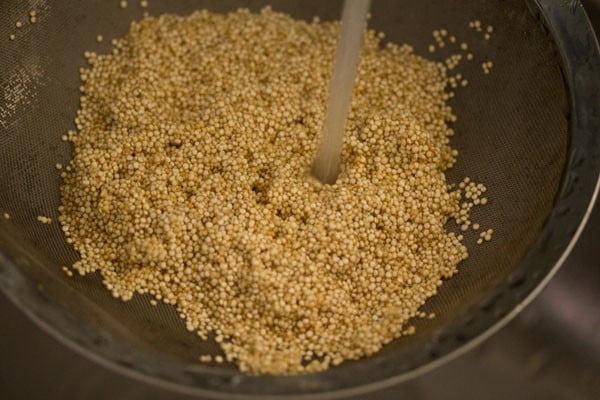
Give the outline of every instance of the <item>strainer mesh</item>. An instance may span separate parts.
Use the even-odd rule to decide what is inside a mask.
[[[437,319],[416,321],[417,334],[393,343],[384,349],[385,353],[421,340],[475,306],[500,282],[505,280],[535,240],[552,208],[560,184],[568,147],[566,95],[557,57],[552,42],[521,0],[489,1],[408,0],[401,2],[374,1],[369,26],[387,33],[386,40],[412,44],[420,54],[440,60],[459,50],[457,45],[429,55],[427,45],[433,42],[432,30],[443,27],[468,45],[475,57],[474,61],[463,61],[458,70],[469,80],[469,86],[459,91],[451,104],[458,116],[452,146],[460,151],[458,165],[448,173],[448,181],[457,182],[467,176],[488,186],[489,205],[473,211],[473,218],[484,228],[494,228],[494,239],[488,244],[476,246],[477,232],[465,234],[471,257],[461,264],[459,274],[445,283],[438,296],[426,303],[425,311],[437,313]],[[145,350],[179,361],[196,361],[199,354],[219,352],[213,341],[204,342],[184,329],[184,324],[170,306],[151,307],[147,297],[139,296],[126,303],[113,299],[95,275],[70,279],[61,271],[61,266],[71,264],[78,257],[65,242],[59,224],[43,225],[35,217],[43,214],[57,220],[60,178],[53,166],[58,162],[67,165],[72,148],[60,138],[72,125],[79,99],[79,68],[84,66],[83,51],[88,50],[109,51],[111,38],[125,34],[131,20],[140,18],[144,10],[134,1],[124,10],[114,2],[88,0],[80,2],[6,1],[0,3],[0,88],[0,212],[8,212],[12,219],[0,223],[0,251],[7,253],[50,300],[57,303],[83,321]],[[223,12],[243,6],[256,10],[267,4],[296,17],[308,19],[317,14],[324,19],[338,18],[341,3],[316,1],[154,1],[147,10],[153,14],[168,12],[184,14],[200,8]],[[495,27],[490,41],[468,27],[468,22],[475,19]],[[38,9],[38,22],[32,26],[27,21],[27,12],[33,8]],[[488,60],[495,62],[491,74],[484,75],[480,64]],[[26,23],[19,31],[14,28],[17,19]],[[96,43],[97,34],[104,35],[104,42]],[[11,33],[17,34],[14,42],[7,39]],[[38,261],[26,261],[22,254]]]

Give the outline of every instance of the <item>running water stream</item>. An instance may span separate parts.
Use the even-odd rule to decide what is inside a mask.
[[[341,155],[343,144],[345,123],[349,112],[351,102],[354,83],[357,73],[363,37],[367,22],[370,0],[345,0],[342,16],[340,36],[338,41],[325,118],[322,130],[322,138],[312,168],[312,174],[325,184],[335,184],[340,171]]]

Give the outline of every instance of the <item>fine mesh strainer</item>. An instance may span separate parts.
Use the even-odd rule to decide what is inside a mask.
[[[65,343],[107,366],[182,392],[227,398],[284,396],[309,397],[319,394],[329,397],[360,393],[404,380],[441,363],[489,335],[523,307],[552,275],[578,236],[596,192],[600,167],[600,58],[597,44],[580,2],[574,1],[473,0],[373,1],[370,27],[385,32],[389,41],[411,43],[419,53],[441,60],[452,52],[427,53],[432,30],[445,27],[461,41],[467,41],[476,60],[462,63],[459,71],[471,82],[450,102],[458,116],[452,145],[460,151],[459,163],[448,173],[449,181],[456,182],[467,176],[487,185],[490,204],[474,211],[474,219],[484,227],[494,227],[494,240],[483,246],[475,246],[476,234],[467,237],[471,257],[459,266],[459,274],[446,282],[423,310],[436,313],[437,319],[415,321],[417,334],[395,341],[370,358],[348,362],[324,372],[294,377],[246,376],[230,365],[199,365],[197,355],[220,352],[213,341],[202,342],[196,335],[188,332],[172,307],[150,307],[148,297],[138,296],[126,303],[113,299],[97,275],[69,278],[60,269],[78,258],[65,241],[58,224],[42,225],[35,218],[41,214],[57,219],[60,179],[54,166],[57,161],[67,165],[72,147],[59,139],[72,126],[79,99],[78,69],[84,65],[84,50],[109,51],[109,39],[125,34],[131,20],[140,18],[143,10],[134,0],[123,10],[117,3],[98,0],[50,2],[42,0],[0,2],[0,199],[0,213],[9,212],[10,220],[0,222],[0,287],[23,311]],[[272,0],[268,1],[151,1],[147,12],[186,14],[201,8],[224,13],[242,6],[255,11],[268,4],[298,18],[338,19],[342,2]],[[490,41],[467,26],[475,18],[495,27]],[[481,62],[492,60],[495,66],[489,76],[482,73]],[[30,25],[26,15],[31,8],[37,10],[37,23]],[[21,29],[14,28],[17,19],[25,23]],[[107,39],[97,44],[98,33]]]

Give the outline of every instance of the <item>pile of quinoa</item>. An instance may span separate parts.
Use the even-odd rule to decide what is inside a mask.
[[[457,272],[457,265],[469,255],[459,236],[445,230],[447,221],[460,213],[461,190],[451,191],[443,173],[454,164],[457,152],[448,145],[453,132],[446,123],[457,120],[448,104],[446,67],[416,55],[410,45],[380,44],[381,36],[370,30],[366,36],[345,137],[341,174],[335,185],[323,185],[308,174],[319,141],[339,25],[335,22],[299,21],[266,8],[256,15],[243,9],[223,16],[200,10],[188,16],[163,15],[134,22],[125,38],[114,40],[112,54],[86,53],[90,66],[81,70],[82,96],[74,130],[65,137],[74,144],[73,158],[63,176],[60,222],[67,239],[81,256],[72,267],[82,275],[99,270],[105,285],[115,297],[128,301],[137,292],[175,306],[190,330],[205,338],[214,333],[226,359],[249,373],[290,374],[323,370],[347,360],[372,355],[393,339],[414,332],[409,322],[443,282]]]

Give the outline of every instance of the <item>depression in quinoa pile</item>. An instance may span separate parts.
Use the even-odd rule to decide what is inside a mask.
[[[81,256],[72,268],[82,274],[99,271],[107,288],[118,298],[128,301],[137,292],[175,306],[189,329],[205,339],[213,332],[225,356],[198,355],[201,361],[234,362],[243,372],[285,374],[319,371],[347,360],[371,355],[396,338],[415,332],[408,320],[424,315],[419,309],[468,255],[462,237],[444,228],[452,218],[465,230],[472,226],[469,216],[473,201],[481,204],[485,187],[466,179],[456,188],[446,182],[444,172],[453,165],[458,153],[448,145],[453,132],[448,123],[457,120],[446,102],[451,95],[446,89],[452,82],[446,65],[417,56],[409,45],[380,44],[381,36],[370,30],[366,35],[345,134],[341,173],[335,185],[323,185],[308,174],[318,144],[339,28],[339,22],[299,21],[266,8],[256,15],[243,9],[223,16],[201,10],[185,17],[166,15],[135,21],[126,37],[116,40],[110,55],[87,54],[89,67],[81,70],[82,96],[74,130],[63,137],[74,144],[73,158],[63,176],[60,222],[68,240]]]

